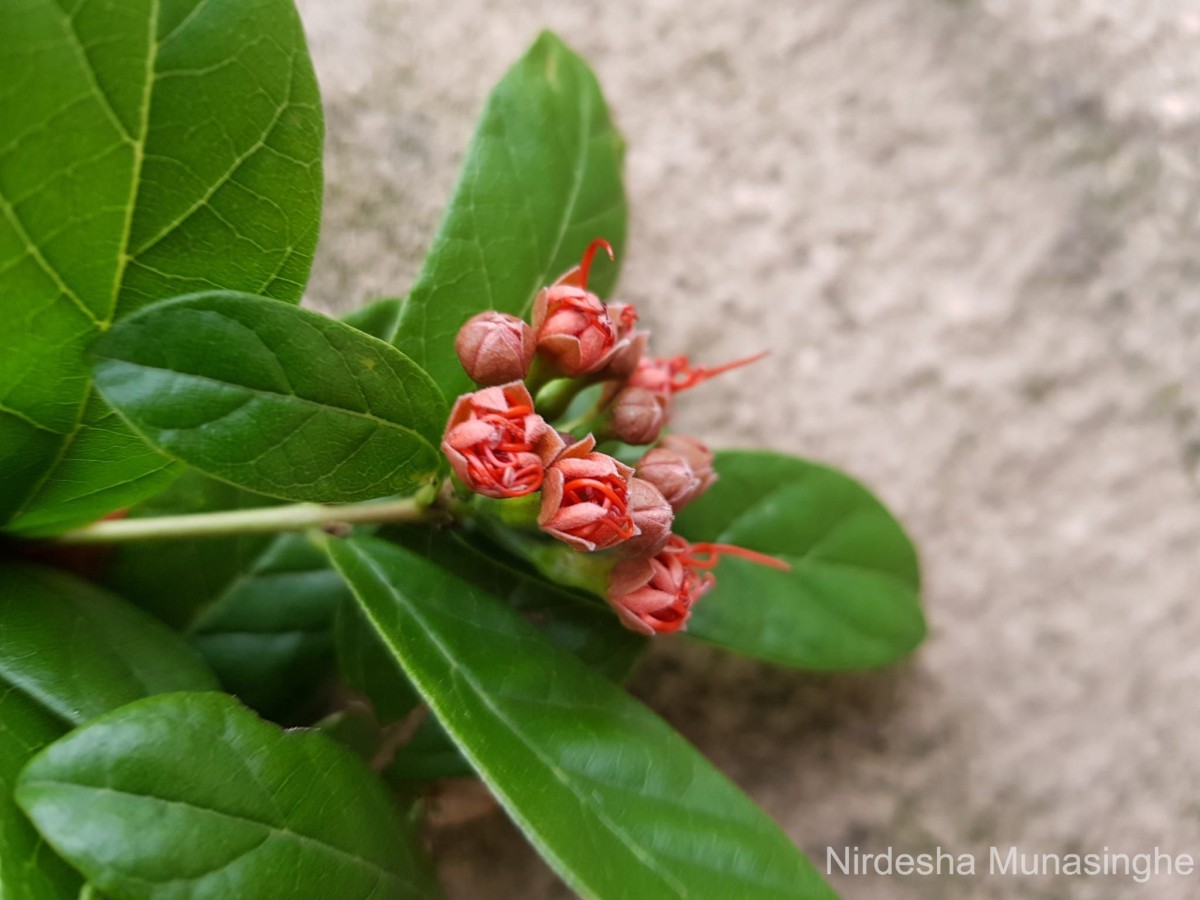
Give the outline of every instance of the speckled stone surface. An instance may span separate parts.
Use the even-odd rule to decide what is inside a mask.
[[[328,115],[326,214],[309,302],[334,311],[407,288],[429,243],[485,93],[544,25],[554,28],[593,62],[629,144],[627,182],[633,217],[620,293],[643,309],[661,351],[717,362],[770,345],[772,357],[689,395],[676,423],[720,446],[763,445],[830,461],[869,482],[911,527],[924,557],[931,640],[911,662],[884,672],[833,678],[782,671],[681,642],[663,643],[641,668],[634,690],[696,743],[824,866],[826,846],[976,852],[1013,843],[1034,852],[1163,849],[1200,855],[1200,245],[1200,9],[1195,0],[771,0],[739,5],[710,0],[497,4],[386,0],[301,0]],[[570,896],[500,815],[441,834],[436,849],[451,898]],[[1197,880],[1050,879],[838,878],[846,898],[905,900],[948,898],[1193,898]]]

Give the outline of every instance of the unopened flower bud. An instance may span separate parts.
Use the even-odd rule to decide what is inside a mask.
[[[532,316],[537,350],[555,372],[570,377],[577,377],[599,371],[608,365],[616,352],[627,348],[628,340],[622,341],[621,328],[631,328],[636,316],[620,310],[620,319],[614,320],[607,306],[594,294],[586,289],[592,258],[601,246],[612,257],[611,246],[601,238],[591,243],[585,252],[580,265],[568,271],[552,285],[541,290],[536,297]]]
[[[524,385],[518,381],[506,385],[489,387],[459,397],[452,410],[441,446],[456,475],[472,491],[494,498],[519,497],[533,492],[542,486],[546,467],[562,449],[563,443],[557,432],[533,411],[533,401]]]
[[[643,445],[652,443],[657,440],[667,420],[667,397],[640,387],[625,387],[616,394],[609,408],[605,435],[632,445]]]
[[[684,435],[669,435],[656,447],[645,454],[636,466],[637,477],[647,480],[657,487],[675,510],[679,510],[708,490],[717,477],[713,467],[713,456],[708,447],[695,438]]]
[[[456,352],[463,367],[472,380],[481,385],[496,385],[524,379],[529,369],[536,347],[533,329],[525,322],[517,317],[495,311],[485,311],[474,316],[465,323],[459,331],[455,343]]]
[[[540,292],[535,303],[533,317],[538,350],[557,372],[570,377],[577,377],[596,370],[604,365],[616,343],[615,331],[602,302],[594,295],[576,288],[553,286]]]
[[[614,567],[607,600],[627,628],[648,635],[678,632],[685,627],[692,606],[715,582],[711,573],[698,574],[686,565],[687,542],[681,537],[672,534],[663,550],[654,557],[622,560]]]
[[[684,628],[693,605],[717,583],[712,571],[722,555],[736,556],[754,563],[789,572],[791,565],[779,559],[732,545],[703,543],[691,544],[678,535],[671,535],[662,550],[654,557],[620,560],[612,571],[607,600],[627,628],[648,635],[676,632]]]
[[[629,484],[632,469],[606,454],[593,452],[595,440],[590,435],[564,449],[546,471],[538,524],[545,532],[579,550],[587,552],[606,549],[635,536],[638,532],[629,512]]]
[[[664,547],[671,534],[671,529],[674,519],[674,511],[662,494],[652,483],[637,477],[629,479],[629,515],[640,533],[621,544],[619,549],[621,554],[628,557],[651,557],[657,555]]]

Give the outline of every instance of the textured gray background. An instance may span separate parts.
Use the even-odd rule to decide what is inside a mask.
[[[678,642],[656,649],[635,687],[776,817],[799,844],[823,861],[826,845],[964,852],[1012,842],[1036,851],[1163,848],[1200,855],[1200,495],[1196,483],[1200,428],[1200,3],[1183,0],[764,0],[739,7],[719,0],[648,0],[594,5],[301,0],[329,116],[327,213],[309,300],[331,310],[407,289],[431,238],[485,93],[544,25],[554,28],[594,63],[629,146],[627,181],[633,215],[621,295],[641,307],[661,350],[715,362],[771,345],[772,358],[689,396],[677,423],[720,446],[764,445],[832,462],[871,483],[912,529],[924,555],[931,640],[911,663],[880,673],[826,679],[781,671]],[[500,815],[439,837],[442,870],[453,897],[568,897]],[[1026,880],[840,879],[834,881],[848,898],[1190,898],[1200,881]]]

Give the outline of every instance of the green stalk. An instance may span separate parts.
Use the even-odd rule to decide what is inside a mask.
[[[100,521],[69,531],[49,539],[47,543],[58,545],[114,544],[150,540],[212,538],[233,535],[299,531],[330,526],[375,523],[420,522],[442,514],[421,497],[409,497],[404,499],[341,505],[306,503],[232,511]]]

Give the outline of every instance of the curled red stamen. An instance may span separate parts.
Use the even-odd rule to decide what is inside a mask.
[[[489,387],[460,397],[453,408],[441,445],[456,475],[470,490],[499,499],[522,496],[538,490],[543,483],[545,466],[562,450],[562,441],[540,416],[533,412],[532,398],[523,384],[515,382],[506,385]]]
[[[604,247],[610,260],[615,261],[615,254],[609,242],[602,238],[596,238],[587,247],[582,257],[580,265],[579,278],[580,287],[586,290],[590,270],[594,256],[599,248]]]
[[[784,560],[734,545],[703,542],[692,544],[683,558],[684,563],[690,567],[705,570],[714,568],[722,555],[739,557],[754,563],[783,571],[791,571],[792,566]],[[697,558],[697,553],[705,559]]]
[[[588,478],[580,478],[567,482],[564,486],[564,492],[577,497],[589,489],[599,493],[609,500],[613,507],[617,508],[623,516],[626,511],[626,502],[610,486],[601,481]]]
[[[670,361],[672,390],[677,392],[691,388],[711,378],[737,368],[744,367],[760,360],[769,355],[769,351],[762,352],[713,367],[692,367],[686,356],[676,357]]]

